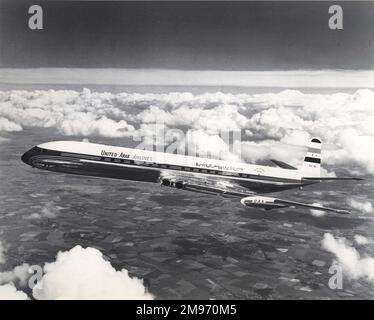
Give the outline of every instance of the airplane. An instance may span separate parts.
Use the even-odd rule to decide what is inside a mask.
[[[267,196],[267,194],[306,186],[324,181],[349,180],[364,180],[356,177],[321,177],[321,140],[317,138],[311,138],[306,155],[301,166],[297,168],[279,160],[271,160],[275,166],[268,166],[220,160],[198,157],[136,149],[77,141],[58,141],[43,143],[34,147],[22,155],[22,161],[35,168],[58,172],[80,175],[158,183],[163,186],[225,197],[240,198],[240,203],[247,207],[269,210],[289,207],[294,208],[299,207],[342,214],[349,214],[348,210],[332,208],[288,200]]]

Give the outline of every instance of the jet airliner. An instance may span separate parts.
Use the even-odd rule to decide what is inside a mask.
[[[355,177],[337,178],[321,177],[321,140],[317,138],[312,138],[307,149],[307,153],[301,166],[297,168],[279,160],[271,160],[275,166],[267,166],[174,154],[75,141],[57,141],[44,143],[36,146],[23,154],[22,161],[35,168],[58,172],[90,176],[157,183],[164,186],[207,194],[219,195],[226,197],[241,198],[240,203],[247,207],[262,208],[266,210],[289,207],[300,207],[343,214],[349,214],[348,210],[332,208],[304,203],[267,196],[266,194],[290,189],[299,188],[327,180],[363,180]]]

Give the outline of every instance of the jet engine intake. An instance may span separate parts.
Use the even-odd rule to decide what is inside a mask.
[[[161,185],[166,186],[167,186],[179,189],[183,189],[186,184],[186,182],[182,181],[177,181],[166,179],[162,179],[161,184]]]

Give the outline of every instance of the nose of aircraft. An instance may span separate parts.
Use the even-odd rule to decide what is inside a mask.
[[[38,148],[34,147],[33,148],[29,150],[22,155],[21,160],[26,164],[31,165],[30,160],[32,157],[33,156],[37,154],[37,149]]]
[[[21,159],[25,164],[29,164],[29,162],[28,162],[30,158],[30,156],[31,150],[29,150],[23,154],[21,158]]]

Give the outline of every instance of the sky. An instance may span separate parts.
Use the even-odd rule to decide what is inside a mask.
[[[374,2],[340,2],[343,8],[344,30],[333,30],[328,29],[328,7],[339,2],[222,2],[197,2],[169,1],[165,2],[91,1],[38,1],[44,11],[44,30],[32,30],[28,29],[28,7],[36,2],[1,0],[0,5],[0,68],[113,68],[136,69],[211,70],[250,71],[345,69],[362,70],[372,70],[374,66]]]

